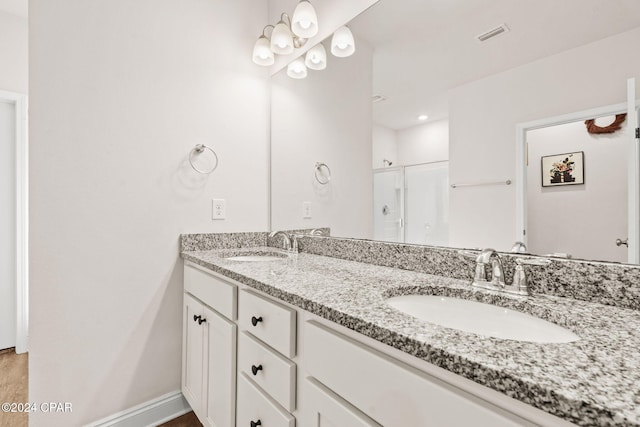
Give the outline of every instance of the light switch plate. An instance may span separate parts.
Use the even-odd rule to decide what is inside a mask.
[[[212,204],[212,219],[215,220],[221,220],[226,219],[226,200],[224,199],[213,199]]]
[[[312,218],[311,207],[311,202],[309,201],[304,201],[303,204],[303,219],[308,219]]]

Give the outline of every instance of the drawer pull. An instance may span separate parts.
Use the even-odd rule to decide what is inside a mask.
[[[200,325],[208,320],[205,319],[207,318],[201,318],[199,319],[198,320],[198,324]]]
[[[251,321],[251,322],[254,327],[257,326],[258,323],[263,321],[263,319],[262,317],[258,317],[252,316]]]
[[[256,376],[258,372],[259,371],[263,370],[263,369],[262,365],[257,365],[259,366],[252,365],[251,370],[254,376]]]
[[[257,420],[256,422],[252,421],[250,422],[250,426],[253,427],[261,426],[262,425],[261,420]]]
[[[196,322],[200,320],[202,316],[200,315],[194,315],[193,318],[194,322]]]

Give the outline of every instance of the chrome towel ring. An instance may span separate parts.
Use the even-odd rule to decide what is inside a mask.
[[[189,152],[189,162],[192,168],[197,172],[203,174],[209,174],[213,172],[218,166],[219,161],[218,157],[216,153],[212,148],[207,146],[203,144],[198,144]],[[195,166],[193,162],[193,158],[194,154],[202,154],[205,150],[209,150],[215,158],[215,165],[209,170],[203,170],[199,169]]]
[[[318,162],[315,165],[315,178],[320,184],[324,185],[329,183],[331,179],[331,172],[330,168],[324,163]],[[326,169],[326,175],[325,173],[323,177],[322,169]]]

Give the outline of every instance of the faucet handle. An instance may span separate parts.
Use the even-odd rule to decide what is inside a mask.
[[[513,279],[513,284],[507,288],[508,292],[520,295],[529,295],[528,286],[529,280],[523,265],[530,265],[545,266],[550,264],[552,261],[544,258],[516,258],[516,266]]]

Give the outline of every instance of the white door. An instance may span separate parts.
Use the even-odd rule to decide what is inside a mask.
[[[16,129],[16,115],[15,104],[6,102],[0,100],[0,349],[15,347],[16,343],[16,312],[17,308],[16,249],[16,155],[15,151]]]
[[[628,180],[628,262],[636,264],[640,263],[640,155],[640,140],[638,133],[639,121],[638,114],[636,81],[632,78],[627,81],[627,112],[629,139]],[[624,235],[619,238],[624,239]]]

